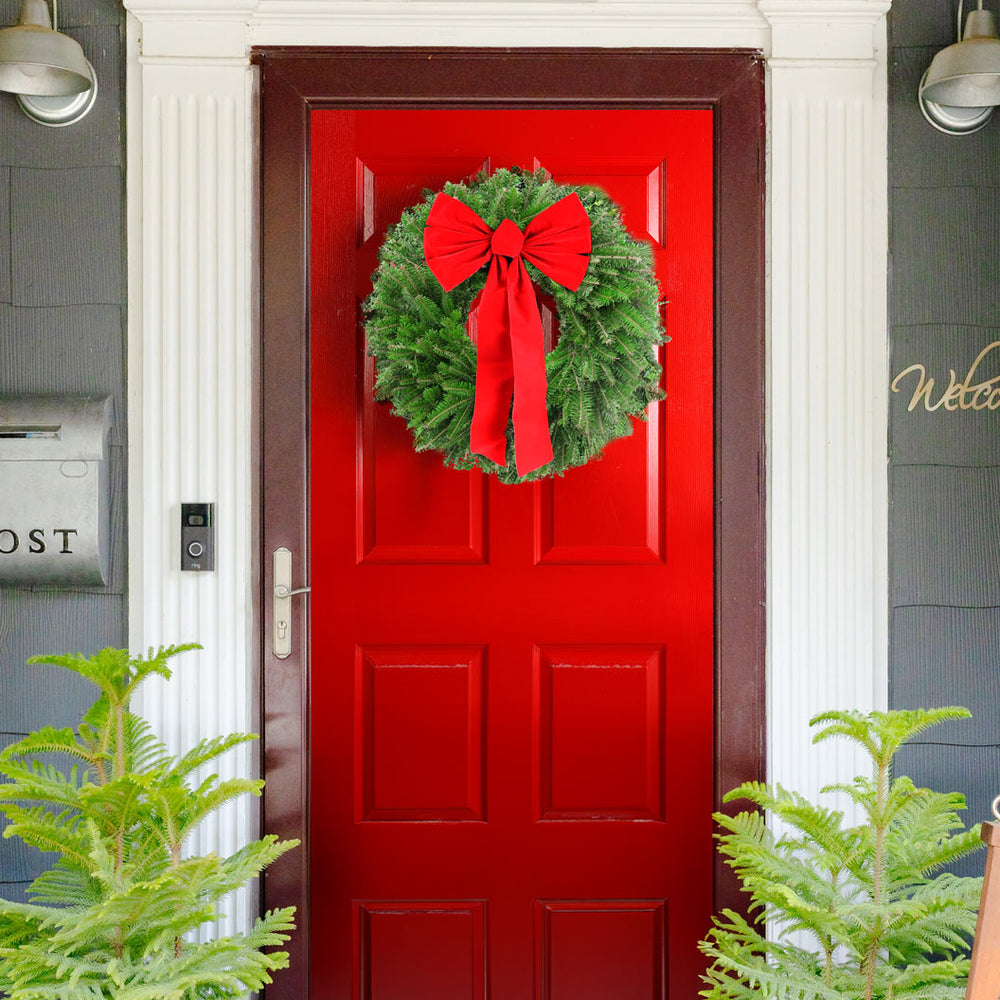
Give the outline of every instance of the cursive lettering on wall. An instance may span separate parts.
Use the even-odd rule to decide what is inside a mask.
[[[958,380],[954,369],[949,369],[949,380],[947,388],[938,390],[938,396],[935,401],[935,379],[928,376],[924,365],[919,363],[911,365],[897,374],[891,384],[892,392],[899,392],[902,384],[910,375],[916,379],[907,408],[910,413],[922,404],[926,411],[933,412],[942,408],[949,411],[964,410],[1000,410],[1000,374],[984,379],[978,371],[987,355],[1000,348],[1000,340],[988,344],[974,360],[963,380]]]

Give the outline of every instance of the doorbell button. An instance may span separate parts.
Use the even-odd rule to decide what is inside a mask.
[[[204,545],[198,541],[192,541],[187,548],[188,555],[194,558],[200,557],[205,551]]]

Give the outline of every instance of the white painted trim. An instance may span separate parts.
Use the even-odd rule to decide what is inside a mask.
[[[262,0],[255,14],[251,35],[253,44],[300,44],[305,35],[313,36],[314,44],[347,45],[473,45],[525,47],[549,46],[574,47],[738,47],[764,49],[768,38],[766,23],[754,6],[738,0],[710,0],[706,3],[616,2],[478,2],[390,0],[331,2],[323,0]]]
[[[867,4],[868,22],[850,24],[856,59],[842,49],[843,31],[825,43],[812,33],[816,12],[807,10],[799,23],[787,0],[761,0],[761,10],[782,20],[783,32],[774,34],[768,81],[769,155],[768,492],[768,756],[770,777],[813,798],[823,786],[866,770],[862,759],[843,741],[810,746],[807,721],[817,712],[835,707],[884,708],[887,700],[887,368],[886,355],[887,167],[884,15],[889,4]]]
[[[142,708],[172,742],[251,724],[249,692],[257,680],[251,641],[250,413],[253,287],[249,245],[255,152],[248,54],[252,45],[403,45],[729,47],[757,48],[769,57],[768,587],[769,743],[771,777],[807,792],[852,773],[854,764],[835,747],[813,752],[804,724],[812,710],[834,706],[879,707],[886,702],[887,619],[886,348],[886,0],[710,0],[702,4],[669,0],[526,2],[507,0],[125,0],[131,14],[128,35],[130,322],[130,618],[133,647],[197,637],[207,649],[180,666],[180,683],[145,698]],[[184,498],[219,502],[218,570],[206,577],[177,572],[178,504]],[[250,827],[249,807],[204,836],[229,847]]]

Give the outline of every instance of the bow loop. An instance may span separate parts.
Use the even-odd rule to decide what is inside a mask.
[[[524,476],[554,459],[548,424],[543,334],[534,287],[523,261],[529,261],[552,280],[574,291],[580,286],[588,266],[591,247],[590,220],[577,194],[568,195],[536,215],[522,232],[513,220],[505,219],[492,231],[476,212],[450,195],[439,193],[431,207],[424,230],[424,255],[432,272],[445,290],[450,291],[489,262],[487,281],[478,299],[477,369],[475,403],[470,434],[470,450],[504,466],[506,459],[506,431],[513,398],[514,448],[518,476]]]
[[[477,272],[490,259],[492,232],[474,210],[447,194],[438,193],[426,220],[423,240],[425,257],[431,270],[445,291],[450,291]]]

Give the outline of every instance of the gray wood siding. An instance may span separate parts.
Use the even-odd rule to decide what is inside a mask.
[[[894,708],[962,704],[972,709],[974,719],[936,728],[901,754],[898,772],[909,774],[918,784],[967,796],[967,824],[988,818],[991,799],[1000,792],[1000,410],[926,409],[922,402],[910,410],[916,379],[911,374],[890,397],[890,703]],[[937,50],[954,41],[954,6],[931,0],[895,4],[890,14],[889,116],[890,228],[890,377],[917,363],[936,381],[930,400],[937,402],[948,385],[950,368],[962,381],[980,351],[1000,335],[1000,117],[974,136],[949,137],[927,125],[916,102],[917,83]],[[1000,375],[1000,350],[982,360],[980,379]],[[982,855],[959,866],[964,873],[982,874]]]
[[[125,276],[123,142],[123,11],[117,0],[63,0],[59,4],[60,28],[80,41],[98,76],[98,101],[89,116],[77,125],[53,129],[34,124],[21,113],[12,95],[0,93],[0,394],[69,393],[108,393],[114,398],[113,425],[110,440],[111,523],[111,572],[108,587],[41,589],[0,587],[0,747],[45,723],[72,727],[95,697],[95,688],[56,667],[25,667],[27,657],[39,653],[89,652],[126,643],[126,487]],[[30,880],[53,860],[12,840],[0,841],[0,896],[20,900]],[[20,0],[0,0],[0,26],[14,24]]]

